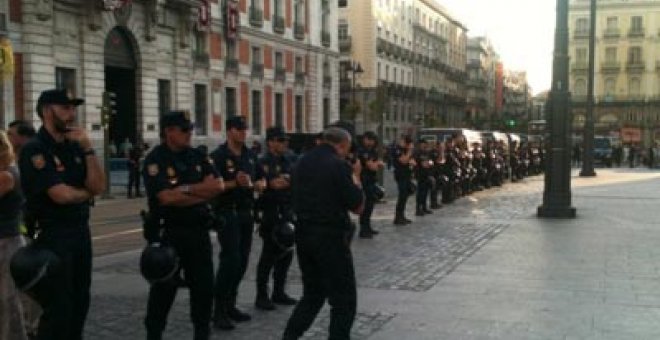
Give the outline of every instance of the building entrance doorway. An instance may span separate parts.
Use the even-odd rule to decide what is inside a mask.
[[[136,94],[136,71],[137,65],[135,52],[128,32],[120,27],[116,27],[109,33],[105,43],[104,73],[105,77],[105,91],[115,93],[115,107],[116,113],[110,117],[108,130],[110,143],[116,149],[116,153],[110,157],[125,157],[128,146],[142,141],[138,129]]]

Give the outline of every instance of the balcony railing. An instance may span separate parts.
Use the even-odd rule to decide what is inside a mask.
[[[352,37],[350,36],[342,36],[344,37],[340,37],[338,42],[339,44],[339,48],[340,52],[348,52],[351,50],[352,44]]]
[[[579,61],[572,64],[572,70],[573,72],[580,71],[587,71],[588,69],[588,63],[583,61]]]
[[[573,35],[574,39],[588,39],[590,34],[589,30],[576,30]]]
[[[616,39],[620,37],[620,30],[617,28],[606,28],[603,33],[603,37],[607,39]]]
[[[295,80],[296,84],[300,85],[304,85],[305,81],[305,73],[301,71],[297,71],[295,75]]]
[[[281,67],[276,67],[275,70],[275,80],[278,81],[285,82],[286,78],[286,72],[285,68]]]
[[[238,73],[239,69],[239,63],[238,59],[230,57],[228,57],[225,62],[225,71],[227,72]]]
[[[331,37],[330,33],[324,30],[323,30],[321,34],[322,45],[326,47],[329,47],[331,43]]]
[[[611,61],[604,61],[601,65],[601,71],[605,73],[616,73],[620,71],[621,67],[621,65],[619,61],[615,61],[609,60]]]
[[[303,24],[299,23],[295,23],[294,28],[294,37],[299,40],[303,40],[305,36],[305,27]]]
[[[262,27],[263,25],[263,11],[262,9],[251,6],[249,12],[249,20],[251,25],[257,27]]]
[[[634,27],[636,28],[631,28],[628,33],[628,37],[631,38],[643,38],[645,35],[645,31],[643,27]]]
[[[254,78],[258,78],[263,79],[264,69],[264,65],[262,64],[252,64],[251,76]]]
[[[279,16],[273,16],[272,19],[273,31],[276,33],[283,34],[285,30],[285,21],[283,17]]]
[[[632,61],[628,61],[626,65],[626,69],[627,71],[636,72],[640,72],[645,70],[645,65],[644,61],[636,60]]]
[[[194,66],[200,68],[208,68],[210,64],[209,54],[207,53],[202,52],[198,52],[193,55]]]

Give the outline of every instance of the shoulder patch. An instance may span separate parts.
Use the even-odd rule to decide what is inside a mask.
[[[150,176],[155,176],[159,173],[159,169],[158,164],[154,163],[153,164],[149,164],[147,167],[147,171]]]
[[[39,169],[39,170],[44,168],[46,163],[43,154],[36,154],[32,156],[31,160],[34,167],[34,168]]]

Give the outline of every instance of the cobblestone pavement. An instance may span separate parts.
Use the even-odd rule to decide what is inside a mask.
[[[631,202],[648,210],[660,200],[656,192],[658,175],[641,171],[608,170],[595,179],[574,179],[574,199],[578,208],[578,219],[568,226],[556,221],[544,222],[535,218],[536,207],[541,203],[542,177],[529,178],[522,182],[473,194],[403,227],[392,226],[394,199],[377,206],[373,224],[382,233],[372,240],[355,239],[353,246],[359,295],[358,312],[352,333],[354,339],[658,339],[660,326],[646,332],[621,332],[621,328],[651,327],[660,311],[660,297],[650,289],[659,286],[649,281],[660,276],[658,264],[660,253],[650,246],[654,239],[645,234],[653,224],[636,209],[631,209]],[[137,266],[138,251],[95,258],[92,305],[86,330],[88,339],[144,339],[143,321],[148,286],[139,276]],[[252,314],[253,320],[230,332],[214,332],[213,339],[279,339],[292,308],[281,307],[270,313],[253,309],[255,268],[261,241],[255,238],[250,267],[241,288],[238,305]],[[170,315],[165,339],[191,339],[192,330],[189,319],[188,292],[181,289]],[[326,306],[304,339],[325,339],[329,313]],[[291,269],[289,290],[294,296],[301,293],[300,275],[295,261]],[[640,251],[631,240],[632,237],[646,246]],[[630,222],[629,229],[606,229]],[[615,241],[622,239],[624,243],[618,246]],[[632,199],[643,196],[644,201]]]

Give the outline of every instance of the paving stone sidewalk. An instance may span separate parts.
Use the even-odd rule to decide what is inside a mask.
[[[393,200],[376,207],[375,225],[382,233],[372,240],[356,239],[353,246],[359,290],[358,314],[353,331],[353,339],[655,339],[660,335],[660,270],[657,264],[660,256],[656,206],[660,201],[660,174],[646,171],[602,170],[596,179],[575,179],[574,198],[579,217],[569,221],[538,220],[533,216],[541,200],[542,178],[536,177],[495,189],[474,194],[403,227],[392,227]],[[137,273],[137,251],[95,258],[92,306],[86,330],[88,339],[144,339],[143,322],[148,287]],[[292,308],[281,308],[273,312],[255,311],[253,307],[255,266],[261,242],[256,237],[250,267],[241,288],[239,304],[253,314],[253,321],[241,325],[233,332],[214,332],[213,339],[279,339]],[[181,290],[170,316],[165,339],[191,339],[192,330],[189,319],[187,290]],[[323,339],[327,337],[328,311],[326,307],[305,339]],[[291,270],[290,291],[297,295],[301,290],[299,271],[294,263]]]

